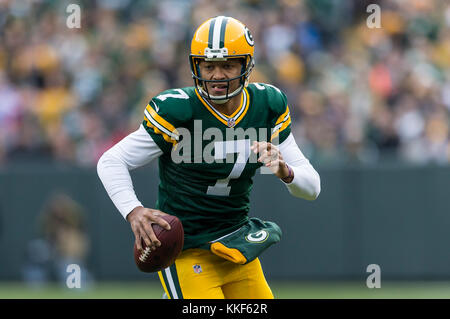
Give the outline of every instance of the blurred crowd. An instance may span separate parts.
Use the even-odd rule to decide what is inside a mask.
[[[103,152],[130,132],[136,130],[143,118],[143,111],[151,97],[166,89],[193,85],[188,59],[191,38],[196,28],[205,20],[216,15],[227,15],[237,18],[249,27],[255,39],[256,67],[250,79],[255,82],[266,82],[278,86],[287,94],[293,120],[293,132],[301,149],[315,164],[376,163],[384,161],[399,161],[420,164],[430,163],[447,164],[450,160],[449,124],[450,100],[450,5],[447,1],[409,0],[374,1],[358,0],[248,0],[244,1],[178,0],[98,0],[94,1],[2,0],[0,4],[0,165],[28,161],[64,163],[93,167]],[[71,13],[66,10],[70,3],[79,4],[81,9],[81,28],[68,28],[66,22]],[[375,2],[381,9],[381,28],[369,28],[367,6]]]

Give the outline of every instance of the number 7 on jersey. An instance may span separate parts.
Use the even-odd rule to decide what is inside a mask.
[[[244,169],[251,152],[250,145],[250,139],[244,139],[246,140],[219,141],[214,143],[215,159],[226,159],[226,155],[232,153],[239,153],[236,161],[231,172],[226,178],[217,180],[216,184],[213,186],[208,186],[207,193],[208,195],[225,196],[229,196],[231,190],[231,186],[228,186],[230,179],[235,179],[239,178],[242,173]]]

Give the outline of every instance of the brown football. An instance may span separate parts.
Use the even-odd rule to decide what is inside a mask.
[[[144,272],[156,272],[166,268],[173,264],[183,248],[184,242],[184,230],[181,221],[176,216],[170,215],[160,216],[170,224],[171,229],[167,230],[156,224],[152,224],[153,229],[156,236],[161,243],[160,247],[153,251],[149,250],[144,241],[142,241],[143,250],[138,250],[135,243],[134,248],[134,257],[137,267]]]

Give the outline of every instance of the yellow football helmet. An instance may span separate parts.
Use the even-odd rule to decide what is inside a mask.
[[[209,19],[198,27],[194,34],[191,44],[190,64],[195,86],[201,95],[216,102],[229,100],[230,98],[239,94],[248,84],[248,78],[254,66],[254,40],[248,28],[238,20],[230,17],[219,16],[214,18]],[[201,60],[208,61],[225,61],[232,58],[243,59],[241,74],[237,77],[225,80],[209,80],[202,78],[198,64]],[[225,95],[217,96],[210,95],[205,82],[225,82],[227,85],[227,90]],[[240,78],[240,85],[238,89],[233,92],[229,92],[230,82]]]

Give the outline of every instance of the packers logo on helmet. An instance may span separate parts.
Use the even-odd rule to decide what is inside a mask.
[[[226,101],[240,93],[248,83],[249,76],[254,66],[254,40],[248,28],[238,20],[230,17],[220,16],[212,18],[201,24],[194,34],[191,44],[190,65],[195,87],[201,95],[209,99],[217,102],[222,101]],[[199,66],[200,61],[225,61],[229,59],[242,59],[242,70],[240,75],[234,78],[223,80],[209,80],[202,77]],[[226,94],[220,96],[216,96],[209,94],[206,84],[208,82],[224,82],[227,86]],[[230,82],[239,78],[240,86],[234,91],[229,93]]]
[[[250,46],[254,46],[254,42],[253,37],[251,34],[250,30],[246,27],[245,28],[245,35],[247,42]]]

